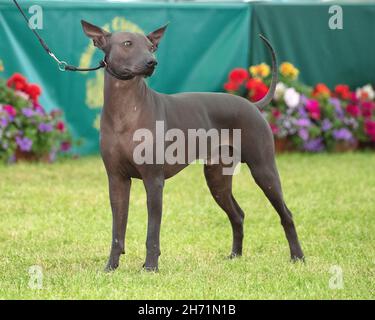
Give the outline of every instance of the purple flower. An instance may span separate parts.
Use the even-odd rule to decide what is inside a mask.
[[[309,133],[307,129],[303,128],[301,128],[298,132],[299,137],[303,140],[306,141],[309,137]]]
[[[34,112],[32,108],[23,108],[22,111],[23,115],[27,117],[28,118],[32,117],[34,114]]]
[[[340,128],[342,129],[333,130],[333,135],[334,139],[338,140],[342,140],[347,141],[352,140],[353,136],[351,132],[346,128]]]
[[[22,151],[30,151],[33,143],[29,138],[25,137],[22,138],[22,137],[17,136],[16,138],[16,142],[19,147],[21,150]]]
[[[46,115],[45,114],[45,112],[43,110],[39,109],[35,109],[34,113],[37,115],[42,116]]]
[[[302,119],[298,119],[296,122],[297,125],[301,127],[309,127],[311,125],[311,121],[307,118],[301,118]]]
[[[45,123],[40,123],[38,127],[39,131],[42,132],[51,132],[53,130],[53,126],[51,124]]]
[[[323,150],[324,149],[323,140],[322,138],[316,138],[305,142],[303,146],[304,150],[312,152],[318,152]]]
[[[344,116],[344,111],[341,106],[340,101],[339,99],[335,98],[330,98],[330,103],[334,106],[336,114],[339,119],[342,119]]]
[[[332,128],[332,124],[330,120],[328,119],[324,119],[322,122],[322,131],[325,131],[323,132],[327,131]]]
[[[305,95],[301,95],[301,101],[302,105],[306,105],[309,100]]]
[[[4,117],[5,118],[1,118],[0,122],[0,126],[4,128],[8,125],[8,120]]]
[[[302,119],[303,118],[307,118],[308,116],[308,115],[304,107],[305,106],[302,106],[298,108],[298,112]]]

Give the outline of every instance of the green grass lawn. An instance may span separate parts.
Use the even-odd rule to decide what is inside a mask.
[[[100,159],[95,157],[61,161],[53,165],[23,164],[0,168],[0,299],[32,298],[45,299],[231,299],[374,299],[375,292],[375,155],[370,153],[341,155],[284,155],[277,158],[286,201],[294,216],[301,243],[307,258],[305,263],[290,264],[288,246],[278,216],[254,182],[244,165],[234,180],[234,194],[246,214],[245,225],[244,254],[240,259],[226,260],[231,248],[231,228],[226,216],[213,201],[206,186],[201,165],[192,165],[166,183],[161,240],[160,272],[155,274],[140,271],[145,255],[146,217],[145,193],[141,181],[133,180],[126,245],[127,254],[122,257],[119,269],[110,275],[103,272],[111,240],[111,219],[105,171]],[[29,288],[29,267],[39,265],[43,271],[43,289]],[[335,265],[343,271],[343,289],[330,288],[329,283]]]

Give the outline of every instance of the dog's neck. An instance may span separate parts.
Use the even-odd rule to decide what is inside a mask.
[[[104,103],[103,114],[113,127],[121,126],[128,125],[135,121],[137,116],[140,114],[141,110],[146,104],[147,99],[152,95],[152,90],[148,88],[147,84],[145,82],[143,77],[137,76],[129,80],[119,80],[115,78],[107,73],[105,73],[104,84]]]

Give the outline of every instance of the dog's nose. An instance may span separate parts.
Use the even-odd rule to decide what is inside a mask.
[[[155,59],[151,59],[146,62],[146,66],[152,68],[150,67],[155,67],[157,65],[157,61]]]

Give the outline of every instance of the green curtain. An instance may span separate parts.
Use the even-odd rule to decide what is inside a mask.
[[[133,3],[107,3],[100,1],[32,1],[19,1],[26,10],[30,4],[39,4],[43,8],[44,24],[40,34],[58,57],[72,64],[84,66],[94,66],[104,57],[83,33],[80,22],[83,19],[113,31],[125,30],[148,33],[170,21],[170,23],[157,53],[159,63],[155,75],[148,80],[151,87],[160,92],[169,93],[188,91],[220,91],[226,79],[228,71],[237,66],[248,66],[249,43],[250,7],[245,3],[203,4]],[[102,105],[103,69],[97,72],[85,73],[60,72],[52,59],[50,59],[26,25],[24,20],[11,1],[0,0],[0,58],[4,64],[6,77],[15,72],[20,72],[27,76],[30,81],[41,84],[43,91],[41,102],[47,109],[60,108],[65,112],[65,116],[75,137],[83,138],[83,144],[76,151],[83,154],[98,151],[98,121]]]
[[[327,11],[333,3],[315,4],[297,4],[254,4],[253,6],[250,62],[254,65],[267,59],[269,55],[265,48],[257,39],[256,34],[261,33],[270,39],[276,50],[279,62],[290,61],[301,70],[300,77],[306,84],[313,85],[320,82],[324,82],[331,87],[340,83],[348,84],[353,88],[375,82],[375,43],[374,39],[375,21],[375,4],[340,4],[343,10],[343,29],[331,30],[328,25],[329,18],[333,15]]]

